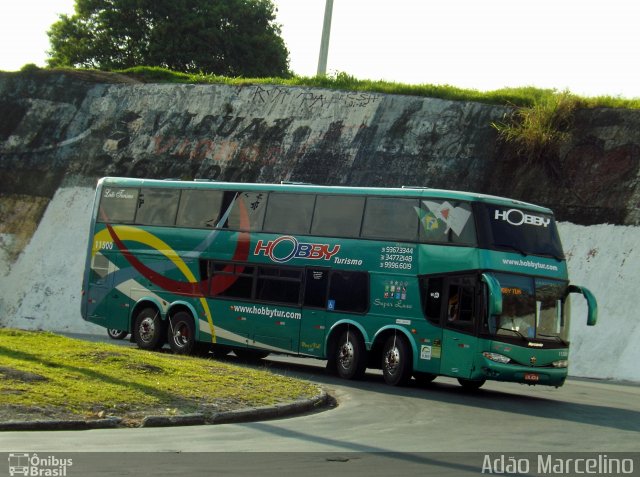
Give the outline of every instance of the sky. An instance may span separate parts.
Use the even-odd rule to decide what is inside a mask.
[[[444,84],[486,91],[507,87],[532,86],[570,91],[585,96],[606,95],[640,99],[640,68],[637,63],[640,46],[640,2],[631,0],[334,0],[331,34],[327,67],[327,73],[345,72],[360,79],[383,80],[412,84]],[[0,8],[0,70],[13,71],[28,63],[45,66],[46,52],[49,47],[46,31],[61,13],[73,13],[74,0],[5,0]],[[311,76],[316,75],[325,0],[273,0],[278,9],[277,20],[282,26],[282,34],[290,54],[290,68],[298,75]]]

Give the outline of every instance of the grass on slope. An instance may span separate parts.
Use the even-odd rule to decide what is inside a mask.
[[[106,416],[122,417],[126,425],[136,425],[146,415],[178,415],[196,412],[208,414],[242,408],[269,405],[315,396],[319,391],[315,385],[268,372],[201,358],[179,356],[163,353],[156,353],[110,344],[86,342],[49,333],[0,329],[0,420],[19,420],[79,418],[95,419]]]
[[[455,101],[472,101],[493,104],[520,107],[530,107],[540,103],[552,101],[554,96],[568,93],[552,89],[544,89],[528,86],[513,88],[503,88],[491,91],[483,91],[472,89],[465,89],[450,85],[421,84],[415,85],[379,80],[359,79],[344,72],[323,76],[306,77],[302,76],[258,78],[227,77],[210,74],[193,74],[177,72],[159,67],[140,66],[112,72],[144,82],[153,83],[204,84],[255,85],[280,85],[325,88],[339,90],[429,97]],[[610,96],[586,97],[570,95],[576,99],[579,107],[591,108],[602,107],[640,109],[640,98],[630,99]],[[41,69],[32,64],[27,64],[21,70],[21,74],[36,74],[40,72],[67,72],[98,71],[70,68]]]

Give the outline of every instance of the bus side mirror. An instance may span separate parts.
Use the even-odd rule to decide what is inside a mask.
[[[502,304],[503,304],[501,287],[497,279],[487,273],[483,273],[481,277],[482,281],[487,285],[488,293],[488,298],[487,302],[488,308],[488,315],[490,318],[496,315],[502,315]]]
[[[582,287],[574,285],[570,285],[568,288],[568,293],[578,293],[583,295],[587,302],[588,307],[587,320],[587,326],[594,326],[597,321],[598,312],[597,301],[595,297],[592,292],[585,287]]]

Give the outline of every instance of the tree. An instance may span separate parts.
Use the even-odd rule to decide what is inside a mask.
[[[229,76],[259,77],[272,76],[288,76],[288,51],[280,34],[280,26],[275,23],[275,8],[271,0],[76,0],[74,16],[61,15],[48,31],[51,47],[48,65],[52,67],[87,67],[107,70],[143,66],[158,66],[186,73],[205,73]]]

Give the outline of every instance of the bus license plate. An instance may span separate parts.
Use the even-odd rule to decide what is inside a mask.
[[[535,373],[525,373],[524,375],[524,379],[527,381],[538,381],[539,379],[539,374]]]

